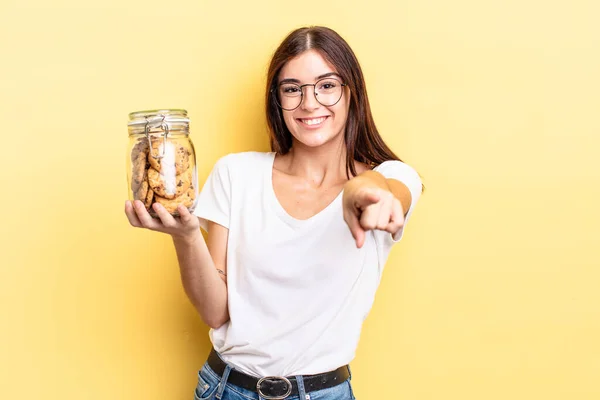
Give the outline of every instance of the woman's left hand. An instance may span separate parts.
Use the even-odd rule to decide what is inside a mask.
[[[404,210],[399,200],[389,190],[379,187],[375,184],[370,184],[370,181],[360,177],[355,177],[346,183],[343,196],[343,211],[344,219],[350,230],[358,248],[362,247],[364,243],[367,231],[376,229],[386,231],[392,234],[396,233],[404,224]]]

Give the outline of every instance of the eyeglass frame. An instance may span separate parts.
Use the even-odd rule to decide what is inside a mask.
[[[303,88],[307,86],[313,86],[313,95],[318,103],[325,107],[331,107],[337,104],[341,99],[343,95],[343,90],[339,98],[334,104],[328,105],[322,104],[319,100],[317,96],[316,90],[316,86],[319,82],[324,80],[331,79],[335,80],[339,82],[342,88],[349,85],[347,83],[343,83],[338,79],[334,77],[325,77],[318,80],[313,84],[306,84],[300,85],[292,82],[288,83],[287,82],[284,84],[292,84],[298,86],[301,94],[299,103],[296,107],[291,109],[287,109],[282,106],[277,99],[278,93],[274,93],[281,85],[281,83],[277,84],[276,87],[272,88],[271,91],[275,97],[275,102],[280,109],[287,111],[293,111],[302,105],[304,97],[304,92]]]

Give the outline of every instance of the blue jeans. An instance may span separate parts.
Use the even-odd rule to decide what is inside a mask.
[[[218,376],[206,363],[198,373],[198,384],[195,390],[194,396],[194,400],[264,400],[258,396],[257,391],[252,391],[227,383],[230,370],[229,365],[224,372],[222,376]],[[299,396],[292,396],[285,400],[355,400],[352,390],[350,380],[351,378],[333,387],[309,393],[304,392],[304,385],[301,377],[296,377],[298,384]]]

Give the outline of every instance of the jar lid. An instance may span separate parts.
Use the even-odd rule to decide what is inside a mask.
[[[189,119],[187,115],[187,111],[183,109],[158,109],[154,110],[150,110],[138,111],[130,113],[128,125],[130,133],[144,133],[147,126],[149,130],[160,129],[165,124],[167,125],[169,130],[176,130],[187,129],[189,124]]]

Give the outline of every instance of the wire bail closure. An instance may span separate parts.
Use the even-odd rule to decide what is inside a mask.
[[[149,154],[155,159],[160,159],[165,156],[167,141],[167,137],[169,133],[169,126],[165,122],[165,115],[160,114],[156,117],[160,117],[160,122],[157,124],[153,124],[154,121],[149,120],[148,116],[144,117],[146,121],[144,131],[144,133],[148,141],[149,149]],[[164,131],[163,138],[163,143],[162,154],[156,155],[152,154],[152,146],[150,130],[154,128],[160,128]]]

